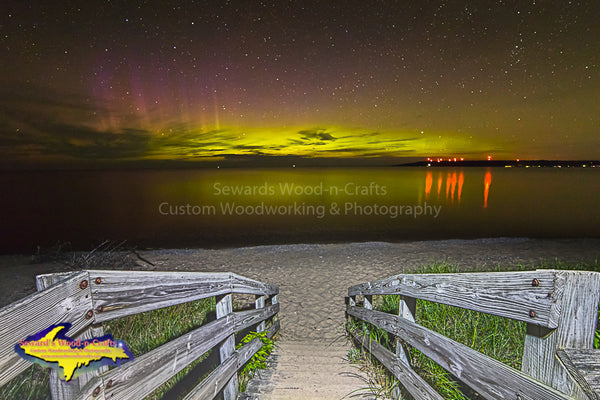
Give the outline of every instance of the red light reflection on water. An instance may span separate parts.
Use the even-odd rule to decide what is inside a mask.
[[[459,205],[462,199],[462,194],[465,181],[464,171],[458,172],[448,172],[445,181],[446,188],[445,199],[447,200],[454,201],[456,195]],[[488,171],[485,176],[484,183],[484,208],[486,208],[488,200],[491,183],[491,172]],[[425,193],[426,199],[429,199],[431,195],[433,183],[433,172],[427,172],[425,179]],[[439,172],[437,179],[437,198],[440,198],[441,194],[441,190],[444,183],[443,172]]]
[[[455,171],[452,175],[451,182],[451,197],[452,201],[454,200],[456,188],[457,182],[457,174]]]
[[[487,208],[488,202],[489,191],[490,189],[492,176],[490,171],[488,171],[485,176],[484,183],[484,208]]]
[[[430,194],[433,180],[432,178],[432,174],[431,172],[427,172],[426,178],[426,182],[425,191],[426,199],[428,199]]]

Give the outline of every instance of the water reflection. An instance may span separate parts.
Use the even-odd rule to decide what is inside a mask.
[[[71,243],[73,248],[90,249],[105,239],[125,240],[135,246],[158,247],[199,247],[316,242],[421,240],[502,236],[539,237],[600,237],[600,170],[587,168],[427,168],[390,168],[259,169],[100,171],[52,171],[0,174],[0,187],[7,188],[0,196],[0,238],[0,253],[17,252],[32,253],[38,245],[47,248],[59,243]],[[427,207],[443,206],[438,216],[420,215],[361,214],[356,210],[409,209],[424,205],[427,196]],[[163,215],[164,203],[192,210],[184,215]],[[259,207],[294,211],[270,215],[257,215]],[[283,184],[304,188],[297,194],[281,190]],[[226,193],[221,189],[241,187],[250,188],[242,193]],[[222,211],[237,206],[244,207],[240,215]],[[324,217],[310,210],[326,210]],[[27,229],[28,235],[13,234]],[[493,172],[494,192],[490,194]],[[544,199],[543,207],[538,206],[540,197]],[[323,188],[317,193],[311,188]],[[346,212],[346,204],[353,206]]]
[[[429,196],[431,191],[432,183],[433,181],[431,172],[428,172],[426,178],[426,184],[425,191],[426,199],[429,199]]]
[[[487,171],[484,182],[484,208],[487,208],[488,201],[488,197],[491,184],[491,172]]]
[[[459,205],[462,199],[463,188],[465,180],[463,171],[458,172],[454,171],[452,172],[448,172],[446,176],[445,185],[446,190],[445,199],[454,202],[455,196],[456,195]],[[491,172],[487,170],[484,180],[484,203],[483,207],[487,208],[489,194],[491,183]],[[427,170],[425,181],[425,194],[426,200],[430,198],[433,182],[433,172]],[[437,198],[440,198],[441,191],[444,181],[442,172],[439,172],[437,178]]]

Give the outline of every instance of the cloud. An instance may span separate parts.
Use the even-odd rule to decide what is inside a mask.
[[[334,137],[324,129],[313,129],[309,130],[302,130],[297,133],[302,136],[302,140],[309,141],[334,141],[338,139]]]
[[[289,157],[303,159],[344,157],[349,158],[392,156],[413,152],[409,144],[422,138],[401,138],[394,134],[355,129],[347,130],[340,128],[312,128],[282,131],[274,129],[263,130],[256,128],[203,129],[192,123],[177,122],[157,127],[152,130],[142,128],[142,120],[128,113],[121,113],[102,104],[96,104],[88,99],[68,94],[42,90],[30,90],[18,92],[3,87],[0,91],[0,150],[7,160],[35,160],[52,159],[92,161],[149,160],[153,159],[186,161],[216,159],[239,160],[256,160],[260,158],[276,158],[283,161]]]
[[[78,97],[68,93],[59,93],[52,91],[24,87],[17,91],[13,88],[5,87],[0,92],[0,147],[7,158],[34,158],[55,157],[69,159],[101,160],[108,159],[138,158],[144,155],[152,133],[142,129],[124,128],[98,128],[102,123],[91,124],[90,121],[98,121],[105,117],[116,116],[109,109],[99,104],[92,103],[89,99]]]

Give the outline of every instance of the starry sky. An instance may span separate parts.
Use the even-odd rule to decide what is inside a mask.
[[[600,159],[600,1],[272,1],[8,1],[3,2],[0,20],[0,150],[2,166],[104,164],[125,162],[296,163],[352,161],[379,164],[447,155],[481,160],[490,155],[497,159]]]

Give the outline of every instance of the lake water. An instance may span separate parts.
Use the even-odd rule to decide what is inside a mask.
[[[353,168],[289,169],[236,169],[45,172],[13,172],[0,174],[1,194],[0,253],[33,253],[37,247],[48,248],[59,242],[70,242],[75,249],[89,249],[107,239],[115,241],[127,240],[128,245],[142,247],[212,247],[284,243],[386,240],[390,241],[510,236],[531,237],[600,237],[600,169],[515,168]]]

